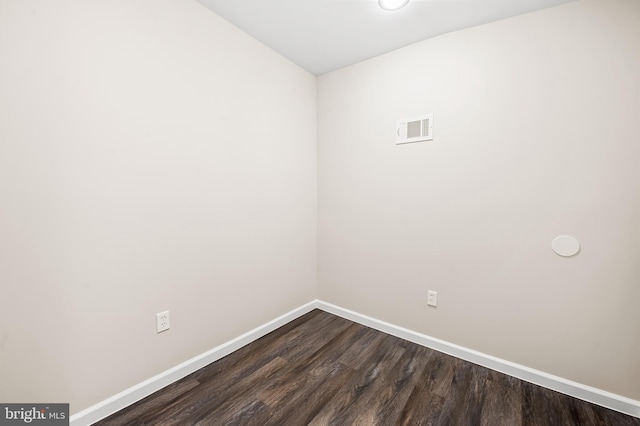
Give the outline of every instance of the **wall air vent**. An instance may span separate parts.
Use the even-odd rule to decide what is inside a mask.
[[[425,114],[427,115],[400,120],[397,123],[397,133],[396,144],[400,144],[433,140],[433,114]]]

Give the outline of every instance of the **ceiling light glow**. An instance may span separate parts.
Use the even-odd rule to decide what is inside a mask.
[[[393,11],[398,10],[406,6],[409,1],[410,0],[378,0],[378,3],[381,8],[388,11]]]

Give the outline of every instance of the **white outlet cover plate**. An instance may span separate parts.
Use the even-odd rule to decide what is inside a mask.
[[[170,322],[169,311],[165,311],[156,314],[156,325],[157,333],[159,333],[168,330],[170,327]]]
[[[435,291],[428,291],[428,297],[427,304],[430,306],[437,306],[437,292]]]

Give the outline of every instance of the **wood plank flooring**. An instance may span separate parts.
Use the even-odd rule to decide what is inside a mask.
[[[100,426],[197,425],[257,425],[261,426],[334,425],[474,425],[500,426],[591,425],[640,426],[640,419],[629,416],[572,398],[374,330],[319,310],[314,310],[256,341],[96,424]]]

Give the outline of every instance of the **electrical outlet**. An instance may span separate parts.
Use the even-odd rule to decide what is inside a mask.
[[[428,295],[427,304],[430,306],[436,307],[437,305],[437,292],[435,291],[428,291]]]
[[[157,333],[159,333],[168,330],[170,327],[170,322],[169,311],[163,311],[165,312],[157,313],[156,315],[157,325],[156,323],[157,329]]]

